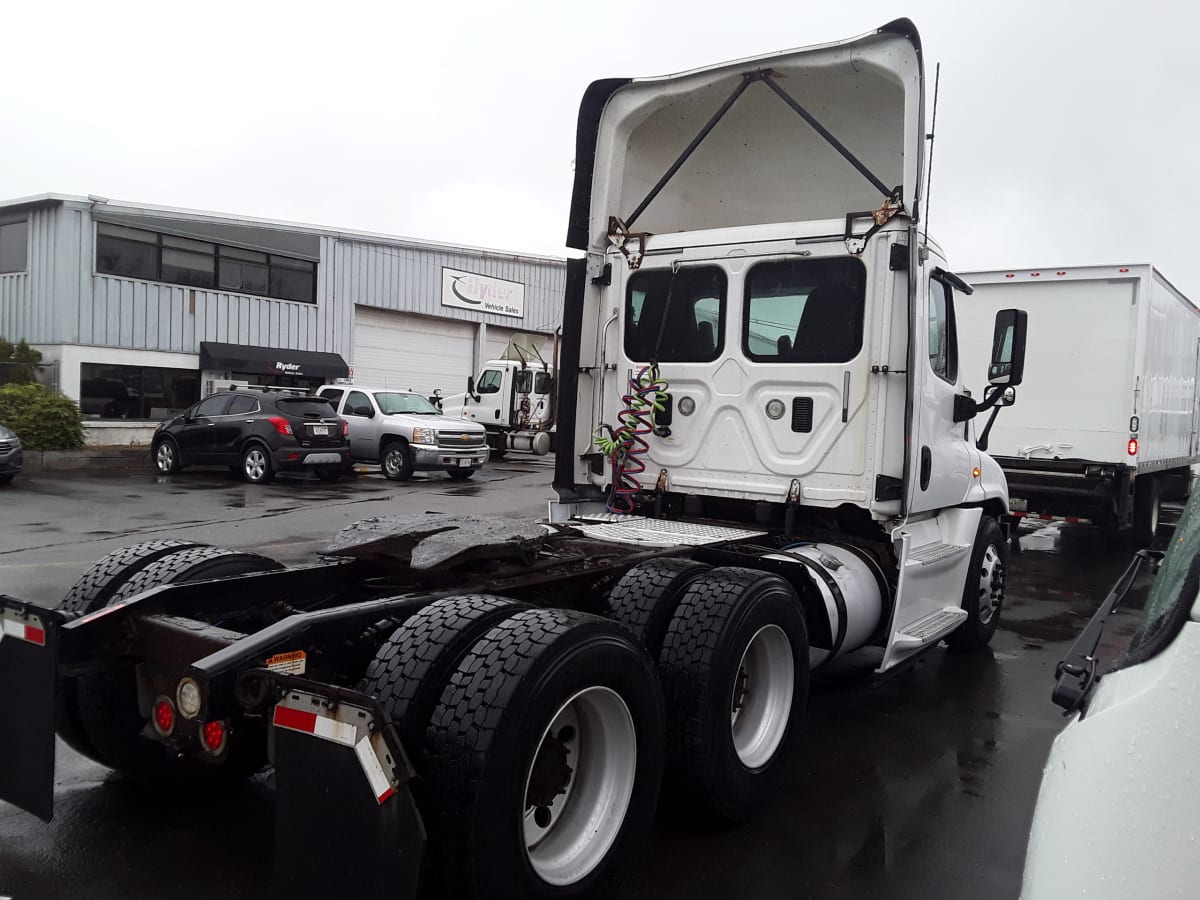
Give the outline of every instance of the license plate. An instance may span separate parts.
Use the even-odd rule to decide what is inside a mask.
[[[458,467],[469,467],[471,463],[471,459],[463,458],[458,460]]]
[[[1028,502],[1026,499],[1010,497],[1009,503],[1011,511],[1018,512],[1028,511]]]
[[[326,436],[329,434],[329,430],[328,426],[322,425],[312,426],[312,431],[315,436]]]

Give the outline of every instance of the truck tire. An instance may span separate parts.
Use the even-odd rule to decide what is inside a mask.
[[[668,628],[682,594],[697,577],[711,570],[711,566],[686,559],[665,558],[646,561],[628,570],[607,595],[607,615],[630,629],[654,659],[658,658]]]
[[[168,554],[200,545],[193,542],[174,540],[157,540],[140,543],[111,552],[92,565],[67,592],[57,609],[71,618],[82,616],[107,605],[108,601],[122,583],[142,569]],[[56,725],[59,734],[68,745],[81,754],[91,757],[94,751],[81,736],[74,712],[77,708],[76,679],[71,676],[60,680],[57,702]]]
[[[485,633],[497,624],[527,608],[526,604],[508,598],[482,594],[474,594],[439,599],[407,619],[380,648],[367,670],[360,689],[378,700],[394,727],[408,756],[421,773],[424,768],[425,734],[443,692],[462,659]]]
[[[1006,589],[1008,557],[1008,544],[996,519],[984,514],[978,526],[961,601],[962,608],[967,611],[967,618],[958,628],[945,638],[947,645],[953,650],[981,650],[989,644],[996,631],[1002,608]]]
[[[381,450],[380,462],[381,470],[387,479],[395,481],[407,481],[411,479],[414,468],[410,450],[408,443],[399,437],[384,444]]]
[[[653,662],[622,625],[574,611],[539,609],[521,612],[491,629],[462,661],[441,698],[427,734],[430,803],[440,846],[437,854],[448,897],[607,898],[631,870],[648,840],[660,782],[663,749],[662,696]]]
[[[683,594],[666,633],[659,661],[667,712],[667,757],[674,766],[666,772],[672,794],[707,818],[728,822],[743,821],[768,802],[784,769],[788,749],[799,732],[807,701],[809,646],[803,610],[793,587],[781,577],[746,568],[717,568],[696,578]]]
[[[118,668],[76,677],[72,692],[63,694],[66,716],[76,727],[82,746],[77,748],[81,753],[113,770],[135,777],[152,777],[170,769],[171,760],[164,746],[141,736],[147,721],[139,709],[134,663]],[[195,546],[174,551],[158,558],[117,584],[104,605],[110,605],[161,584],[184,582],[280,569],[281,565],[265,557],[207,546]],[[220,767],[240,778],[259,768],[258,746],[250,747],[248,741],[239,741],[230,733],[230,764]]]
[[[1138,544],[1151,545],[1157,536],[1161,510],[1161,482],[1156,476],[1150,475],[1138,477],[1135,481],[1134,510],[1132,531],[1130,537]]]

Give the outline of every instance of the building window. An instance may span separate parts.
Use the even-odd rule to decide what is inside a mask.
[[[28,224],[26,220],[0,224],[0,274],[25,272],[27,268],[28,244]]]
[[[316,262],[249,250],[100,222],[97,230],[96,265],[97,273],[159,281],[192,287],[213,288],[239,293],[312,303],[316,300]]]
[[[199,379],[197,370],[137,366],[84,363],[81,367],[80,406],[85,418],[95,419],[158,420],[169,418],[184,411],[199,398]]]

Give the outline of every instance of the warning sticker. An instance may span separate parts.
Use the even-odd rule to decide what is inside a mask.
[[[306,652],[298,650],[274,655],[266,659],[266,666],[269,670],[283,674],[292,675],[303,675],[306,670]]]

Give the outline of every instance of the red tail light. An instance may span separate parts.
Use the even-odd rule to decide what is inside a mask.
[[[213,753],[219,753],[224,749],[227,735],[224,723],[220,721],[212,721],[204,724],[202,728],[202,738],[205,748]]]
[[[343,437],[348,437],[348,421],[342,418],[341,423],[341,433]]]
[[[1131,456],[1136,456],[1138,452],[1138,442],[1137,438],[1130,438],[1127,445],[1127,453]]]
[[[289,436],[294,435],[290,423],[285,419],[281,417],[270,417],[269,421],[278,433]]]
[[[173,729],[175,721],[175,712],[171,703],[164,698],[159,700],[156,704],[154,710],[154,725],[156,730],[163,736],[169,735]]]

